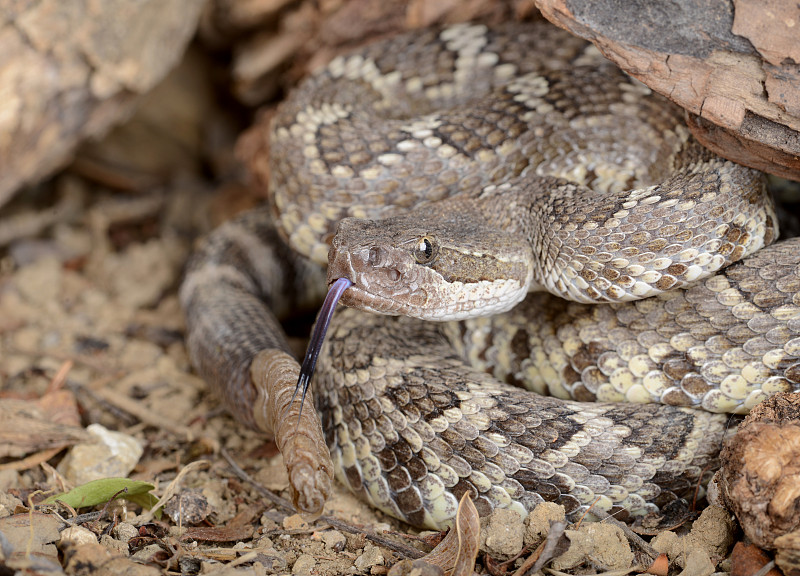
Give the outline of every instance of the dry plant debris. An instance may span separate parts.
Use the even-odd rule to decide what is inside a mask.
[[[718,477],[721,493],[727,503],[735,511],[745,533],[751,541],[762,548],[773,549],[777,547],[776,539],[800,529],[800,414],[800,394],[781,393],[771,398],[754,408],[739,428],[734,440],[728,442],[722,456],[725,465]]]
[[[182,339],[183,323],[174,292],[193,239],[215,224],[256,203],[264,192],[250,183],[232,150],[249,157],[263,145],[257,128],[236,144],[255,112],[249,105],[268,101],[344,49],[399,30],[464,19],[496,20],[531,15],[534,3],[524,0],[321,0],[209,0],[203,5],[198,42],[161,85],[140,98],[170,67],[191,33],[201,1],[182,0],[167,10],[163,3],[120,1],[69,5],[54,1],[18,2],[2,1],[0,45],[19,57],[0,65],[0,78],[30,79],[38,61],[69,64],[60,80],[78,81],[72,104],[89,103],[76,121],[60,86],[46,86],[32,99],[11,98],[0,111],[0,205],[26,179],[42,177],[74,152],[76,159],[65,172],[4,204],[0,225],[0,571],[151,574],[388,574],[395,565],[417,574],[471,573],[476,555],[481,573],[519,576],[536,573],[571,551],[572,574],[621,567],[621,573],[650,566],[656,556],[647,543],[611,522],[567,527],[560,507],[545,503],[523,520],[501,514],[480,521],[465,507],[463,525],[448,534],[415,534],[338,489],[318,520],[306,521],[290,508],[285,470],[275,445],[220,412],[216,401],[190,369]],[[48,497],[75,487],[56,467],[70,447],[89,439],[88,424],[97,424],[137,440],[123,449],[134,467],[126,480],[160,502],[115,500],[92,507],[41,504]],[[670,556],[669,573],[731,566],[724,543],[731,528],[719,517],[693,557],[674,550],[676,542],[698,544],[705,516],[661,539]],[[36,140],[3,123],[44,108],[72,121],[69,134],[48,115],[37,116],[34,131],[51,139]],[[119,120],[135,98],[142,105],[129,121],[103,139],[75,149],[78,140]],[[788,575],[800,549],[796,532],[776,539],[779,563]],[[75,45],[47,33],[57,13],[64,17],[61,26],[73,29]],[[590,545],[600,531],[620,546],[617,557]],[[123,41],[117,54],[107,48],[115,30]],[[170,43],[146,40],[164,30],[170,29]],[[114,13],[123,30],[91,10]],[[14,154],[33,153],[29,159],[4,153],[12,141]],[[161,518],[146,508],[165,505]],[[139,59],[115,65],[133,52]],[[31,44],[22,43],[24,30],[30,32]],[[570,549],[583,538],[587,549]],[[12,104],[19,116],[3,114]],[[11,89],[31,88],[22,81]],[[305,324],[294,333],[308,334]]]

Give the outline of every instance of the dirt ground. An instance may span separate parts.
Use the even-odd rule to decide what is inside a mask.
[[[213,195],[194,183],[148,198],[122,198],[92,191],[79,177],[63,175],[55,186],[85,197],[81,217],[52,227],[42,237],[13,243],[2,262],[3,274],[0,283],[0,397],[5,403],[0,411],[0,435],[10,443],[0,470],[0,516],[7,516],[23,505],[40,500],[50,492],[88,480],[87,469],[103,465],[105,455],[92,448],[72,468],[50,468],[62,461],[63,452],[53,445],[87,440],[83,426],[92,423],[120,432],[133,441],[131,446],[119,441],[118,461],[136,453],[129,467],[103,469],[103,476],[125,476],[154,483],[159,495],[188,463],[205,463],[188,471],[175,489],[203,509],[193,522],[219,532],[204,535],[205,551],[198,557],[198,540],[181,540],[177,524],[166,516],[143,528],[135,521],[136,506],[113,507],[92,527],[109,526],[115,522],[134,522],[143,541],[151,544],[136,551],[140,560],[154,558],[157,563],[188,558],[204,563],[229,562],[255,549],[263,566],[273,566],[278,573],[294,567],[304,553],[308,571],[320,574],[348,573],[367,545],[362,534],[341,536],[341,545],[325,546],[325,521],[310,525],[265,499],[252,484],[239,480],[219,451],[223,450],[262,487],[281,494],[288,482],[275,444],[244,428],[220,410],[200,379],[192,374],[182,340],[183,322],[175,292],[193,235],[180,227],[184,206],[208,206]],[[390,529],[387,519],[378,516],[348,494],[338,492],[325,511],[349,523],[377,530]],[[35,215],[39,209],[22,201],[19,214]],[[61,393],[51,411],[46,398]],[[21,425],[25,431],[24,443],[15,442]],[[143,210],[131,219],[127,214],[138,207]],[[243,529],[224,531],[232,522]],[[127,215],[113,224],[113,213]],[[392,558],[386,550],[378,565]]]
[[[103,141],[86,144],[69,167],[45,183],[24,192],[0,212],[0,575],[19,570],[29,573],[224,574],[385,574],[398,560],[414,558],[431,549],[437,534],[423,534],[370,509],[339,487],[321,519],[308,523],[281,504],[288,498],[286,475],[274,444],[228,417],[191,369],[183,341],[184,324],[177,297],[182,268],[194,239],[225,219],[259,201],[261,192],[252,188],[235,154],[238,135],[252,118],[238,107],[224,108],[210,97],[185,100],[186,93],[213,93],[200,56],[191,50],[182,66],[148,98],[135,116]],[[577,573],[642,571],[651,565],[653,553],[664,552],[669,557],[671,574],[708,574],[731,570],[731,545],[739,536],[727,514],[711,507],[696,521],[642,542],[613,525],[568,527],[570,559],[561,554],[559,570]],[[525,564],[550,529],[544,512],[525,520],[497,515],[483,522],[478,571],[493,574],[523,574],[532,564]],[[119,500],[105,506],[32,508],[49,496],[96,478],[124,477],[153,484],[154,497],[171,496],[164,514],[155,518],[136,504]],[[777,182],[782,195],[798,198],[797,187]],[[97,437],[109,445],[107,454],[99,449]]]
[[[0,284],[0,437],[7,446],[0,455],[0,528],[8,567],[45,571],[60,562],[69,573],[116,572],[124,559],[132,572],[207,573],[384,574],[393,563],[431,549],[411,528],[375,512],[338,487],[321,520],[309,523],[264,495],[264,489],[288,499],[286,474],[274,444],[226,415],[191,370],[182,338],[183,321],[176,294],[182,265],[196,237],[225,192],[210,189],[200,181],[188,181],[149,196],[121,196],[68,171],[51,183],[63,221],[46,228],[40,236],[11,241],[2,261]],[[77,529],[62,531],[68,524],[53,515],[31,515],[31,503],[96,478],[123,477],[152,483],[154,495],[175,494],[161,519],[147,516],[136,504],[122,503],[76,510],[49,508],[66,520],[78,513]],[[497,574],[513,574],[539,542],[523,538],[523,519],[501,517],[485,523],[484,547],[495,559],[480,558]],[[646,560],[615,527],[607,535],[591,532],[591,539],[611,538],[600,547],[613,557],[588,562],[578,561],[575,567],[647,565]],[[6,224],[48,214],[32,198],[20,198]],[[93,437],[108,435],[104,430],[118,431],[123,436],[111,438],[112,455],[100,451]],[[27,556],[32,525],[37,554]],[[63,204],[74,201],[73,216]],[[232,463],[248,475],[238,476]]]
[[[176,295],[182,265],[195,238],[219,218],[220,204],[246,206],[254,201],[238,188],[218,189],[194,177],[148,195],[121,194],[71,169],[35,193],[22,197],[9,210],[2,231],[23,230],[5,247],[0,280],[0,431],[7,446],[0,455],[0,534],[13,534],[12,523],[22,532],[3,543],[8,566],[43,570],[45,560],[63,564],[70,574],[123,570],[116,563],[133,559],[127,570],[193,574],[202,573],[384,574],[396,561],[430,549],[410,528],[371,510],[339,487],[324,513],[342,523],[332,527],[330,518],[307,523],[263,494],[265,489],[286,498],[287,477],[274,444],[229,418],[191,370],[183,342],[183,322]],[[65,538],[64,521],[51,522],[56,516],[29,516],[31,503],[96,477],[127,477],[152,483],[154,495],[176,494],[162,518],[145,517],[134,503],[100,506],[102,513],[77,518],[90,542]],[[492,548],[492,541],[512,540],[527,529],[521,520],[491,519],[479,560],[493,574],[512,574],[538,544],[530,539],[509,550]],[[571,567],[574,574],[615,566],[648,565],[647,556],[609,526],[618,556],[609,560],[588,556]],[[716,551],[691,561],[724,570],[735,530],[724,514],[712,522]],[[63,449],[65,445],[88,443],[86,428],[90,422],[125,435],[111,442],[118,450],[110,460],[94,446],[75,456],[79,448]],[[58,221],[31,238],[22,233],[32,221],[56,214]],[[672,553],[674,574],[690,560]],[[27,555],[33,525],[39,553]],[[660,537],[664,551],[676,546],[672,535]],[[56,509],[63,518],[92,510]],[[236,475],[232,462],[249,476]],[[78,461],[65,466],[66,454]],[[689,524],[677,530],[686,535]]]

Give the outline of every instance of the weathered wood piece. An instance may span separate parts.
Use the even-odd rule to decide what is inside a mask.
[[[800,4],[778,0],[667,0],[658,2],[606,0],[536,0],[537,5],[547,19],[575,34],[592,41],[604,55],[654,90],[665,95],[686,109],[690,129],[702,143],[724,157],[786,178],[800,180]]]

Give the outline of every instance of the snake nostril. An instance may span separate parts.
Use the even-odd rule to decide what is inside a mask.
[[[387,271],[388,276],[391,281],[396,282],[400,280],[401,276],[400,272],[397,269],[393,268],[388,268]]]
[[[367,262],[369,265],[374,267],[378,264],[379,256],[379,249],[376,247],[372,247],[369,251]]]

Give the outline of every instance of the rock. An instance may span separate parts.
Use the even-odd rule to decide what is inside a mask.
[[[156,0],[120,0],[86,3],[64,3],[59,0],[46,0],[42,2],[4,2],[0,15],[3,33],[0,37],[0,51],[5,57],[0,73],[0,83],[4,88],[2,113],[0,120],[0,207],[4,204],[18,188],[42,179],[66,163],[81,140],[102,135],[115,123],[129,116],[138,97],[153,88],[178,61],[192,38],[204,4],[201,0],[164,1]]]
[[[537,505],[529,514],[525,521],[524,545],[530,547],[536,546],[544,540],[549,532],[550,528],[552,522],[565,522],[565,510],[563,506],[550,502],[544,502]]]
[[[693,524],[689,533],[683,536],[679,536],[672,532],[667,531],[659,533],[651,542],[651,546],[658,552],[666,553],[671,561],[682,567],[688,567],[688,553],[695,550],[702,551],[714,566],[727,556],[729,550],[734,540],[734,525],[727,510],[718,506],[708,506]]]
[[[153,557],[162,553],[163,553],[163,548],[157,544],[150,544],[138,550],[130,556],[130,559],[142,564],[146,564],[150,563]]]
[[[388,576],[444,576],[444,572],[441,567],[428,563],[421,559],[410,560],[404,559],[392,566],[388,573]]]
[[[362,533],[348,533],[345,535],[346,539],[346,549],[350,552],[360,554],[366,544],[366,536]]]
[[[133,469],[143,452],[143,446],[138,439],[123,433],[111,431],[98,424],[92,424],[86,430],[97,439],[97,443],[85,444],[76,444],[57,468],[70,482],[80,485],[93,480],[115,477],[126,477]]]
[[[69,545],[79,546],[85,544],[94,544],[98,542],[97,536],[90,530],[84,527],[76,525],[73,525],[61,531],[60,536],[59,547],[63,547]]]
[[[19,475],[16,470],[8,469],[0,470],[0,498],[2,497],[2,493],[5,493],[10,488],[19,485]],[[2,386],[2,379],[0,376],[0,386]],[[1,500],[0,504],[2,504]]]
[[[129,548],[127,543],[114,538],[107,534],[103,534],[100,538],[100,544],[113,553],[125,556],[129,555]]]
[[[700,549],[693,549],[689,551],[686,561],[686,567],[680,572],[678,576],[709,576],[715,572],[715,566],[706,552]]]
[[[716,153],[733,161],[794,180],[800,180],[800,70],[796,64],[800,58],[797,39],[798,8],[794,4],[780,0],[739,0],[712,2],[701,0],[659,3],[657,10],[649,0],[631,0],[623,4],[608,0],[536,0],[536,4],[545,17],[557,25],[594,43],[606,57],[652,89],[666,96],[687,110],[689,128],[700,142]]]
[[[129,523],[125,522],[121,522],[112,529],[112,532],[116,538],[120,541],[127,543],[131,539],[135,537],[139,536],[139,532],[137,528],[133,525]]]
[[[354,565],[360,570],[365,571],[374,566],[384,565],[385,559],[380,548],[371,544],[366,544],[364,548],[364,552],[354,561]]]
[[[197,525],[207,518],[213,510],[201,489],[186,489],[177,494],[167,502],[164,510],[176,524],[185,525]]]
[[[0,492],[0,518],[3,518],[12,515],[17,507],[23,505],[22,501],[14,496],[4,492]]]
[[[282,523],[285,530],[307,530],[309,526],[307,522],[298,514],[293,514],[295,515],[288,516],[284,518]]]
[[[624,570],[630,567],[634,559],[633,553],[622,529],[614,525],[597,522],[582,525],[578,530],[566,530],[565,533],[571,544],[567,552],[553,560],[551,567],[556,570],[567,570],[578,566],[584,563],[588,563],[600,570]]]
[[[63,525],[63,521],[55,515],[34,512],[28,513],[16,514],[0,519],[0,534],[2,538],[0,545],[1,565],[12,572],[18,571],[27,572],[32,558],[54,564],[58,562],[58,551],[55,544],[60,538],[59,530]]]
[[[16,287],[24,299],[31,304],[38,306],[54,306],[59,300],[58,296],[62,290],[63,274],[61,262],[54,258],[43,258],[21,269],[17,276]]]
[[[340,532],[336,530],[329,530],[322,533],[321,538],[327,548],[335,552],[340,552],[344,549],[346,542],[345,536]]]
[[[673,532],[667,530],[660,532],[654,537],[650,543],[653,549],[660,553],[665,553],[669,555],[676,546],[680,538],[678,535]]]
[[[311,574],[311,570],[316,566],[316,559],[309,554],[301,554],[296,560],[292,568],[292,574],[296,574],[300,575]]]
[[[521,552],[523,545],[524,525],[522,517],[516,512],[508,509],[499,508],[494,510],[488,518],[482,523],[481,532],[481,550],[486,551],[492,558],[507,559],[512,558]]]
[[[161,570],[153,566],[144,565],[149,557],[163,550],[159,545],[151,545],[129,558],[112,552],[97,542],[74,547],[67,547],[65,554],[65,572],[73,576],[90,576],[98,574],[136,576],[157,576],[161,574]],[[133,560],[137,558],[141,558],[140,563]]]
[[[708,506],[694,522],[689,534],[685,538],[685,548],[690,550],[695,548],[704,550],[715,565],[726,556],[734,540],[734,526],[728,511],[718,506]]]

